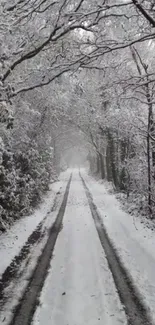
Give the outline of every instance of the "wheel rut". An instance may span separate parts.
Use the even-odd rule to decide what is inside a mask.
[[[30,325],[31,323],[34,312],[38,303],[38,298],[44,283],[48,270],[52,256],[54,248],[58,235],[62,228],[62,224],[63,218],[65,211],[66,206],[70,187],[72,176],[71,175],[66,188],[62,203],[59,210],[57,217],[50,230],[48,239],[42,253],[39,258],[35,269],[27,286],[23,295],[18,304],[15,308],[13,317],[9,324],[10,325]]]
[[[105,253],[109,267],[111,271],[120,299],[124,307],[127,318],[128,325],[154,325],[148,310],[144,303],[142,298],[138,290],[133,283],[133,281],[128,271],[123,264],[117,252],[112,243],[106,230],[97,208],[93,201],[93,198],[81,174],[79,173],[87,196],[90,208],[95,225],[100,241]]]
[[[18,255],[16,255],[1,276],[0,281],[0,313],[3,308],[5,304],[11,296],[11,293],[6,293],[6,289],[9,288],[9,287],[13,280],[14,282],[18,281],[17,279],[22,275],[19,272],[23,262],[27,260],[32,249],[34,245],[40,242],[44,236],[45,232],[43,228],[45,222],[47,218],[49,213],[56,210],[58,195],[58,193],[56,193],[53,204],[51,208],[47,213],[43,220],[39,223],[35,230],[31,233],[26,242],[21,249]]]

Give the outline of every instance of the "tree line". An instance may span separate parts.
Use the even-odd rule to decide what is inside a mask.
[[[46,0],[20,0],[9,2],[3,0],[0,5],[1,20],[0,25],[0,182],[0,230],[5,230],[6,224],[11,223],[17,218],[29,212],[33,206],[38,203],[51,180],[55,179],[60,170],[60,164],[67,148],[78,146],[81,138],[84,144],[90,164],[91,171],[100,174],[101,178],[112,181],[117,191],[123,191],[128,195],[140,195],[142,204],[152,218],[154,214],[155,170],[154,97],[155,74],[154,57],[154,46],[155,8],[153,0],[149,1],[133,0],[125,2],[121,0],[107,0],[97,1],[79,0],[75,1],[69,0],[52,1]],[[75,135],[70,138],[68,130]]]

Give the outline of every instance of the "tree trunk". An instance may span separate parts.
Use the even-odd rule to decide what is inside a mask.
[[[106,165],[107,177],[107,181],[112,181],[113,179],[112,178],[112,174],[111,165],[110,156],[109,143],[107,144],[106,153]]]
[[[147,91],[148,109],[148,126],[147,143],[147,154],[148,172],[148,204],[149,214],[152,219],[152,190],[151,173],[151,140],[150,135],[152,124],[152,104],[150,99],[149,90],[147,86]]]
[[[121,167],[121,171],[119,173],[119,187],[121,191],[127,191],[127,175],[125,166],[122,166]],[[121,140],[120,143],[120,160],[122,165],[125,163],[125,160],[127,152],[127,141],[125,140]]]
[[[114,184],[117,189],[118,187],[118,180],[117,175],[115,153],[115,147],[113,138],[111,133],[108,129],[108,138],[109,154],[109,158],[111,167],[112,179]]]
[[[147,154],[148,170],[148,203],[149,213],[152,218],[152,208],[151,193],[152,192],[151,185],[151,166],[150,151],[150,137],[148,132],[147,141]]]
[[[100,157],[98,153],[97,156],[97,174],[100,174]]]
[[[105,170],[104,161],[103,157],[101,153],[99,153],[100,163],[100,164],[101,178],[104,179],[105,179]]]

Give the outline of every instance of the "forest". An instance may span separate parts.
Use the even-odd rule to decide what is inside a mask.
[[[2,232],[16,220],[29,213],[36,207],[48,189],[50,183],[55,181],[61,170],[68,168],[73,151],[89,162],[90,173],[112,183],[115,190],[119,193],[123,193],[130,202],[136,200],[138,211],[153,219],[155,215],[155,125],[154,120],[155,86],[155,0],[5,0],[0,0],[0,157],[0,231]]]

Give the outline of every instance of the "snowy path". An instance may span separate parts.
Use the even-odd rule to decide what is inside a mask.
[[[56,194],[60,189],[61,186],[63,192],[70,174],[70,170],[66,172],[61,174],[58,181],[50,185],[50,190],[43,201],[40,205],[35,211],[32,215],[26,216],[17,221],[6,233],[0,235],[0,261],[1,259],[0,268],[0,278],[5,270],[11,262],[16,255],[18,255],[23,245],[24,245],[28,238],[38,225],[40,223],[50,210],[54,201]]]
[[[93,197],[93,200],[97,207],[109,236],[121,259],[126,268],[130,274],[140,293],[145,304],[150,312],[155,323],[155,240],[154,231],[148,228],[142,223],[140,218],[133,218],[133,216],[123,211],[118,200],[116,198],[114,194],[109,193],[104,183],[95,181],[92,177],[88,176],[85,170],[80,170]]]
[[[126,318],[115,287],[113,279],[108,267],[104,252],[99,240],[94,224],[84,189],[78,173],[74,172],[67,205],[63,223],[63,228],[58,238],[54,252],[54,257],[51,262],[51,266],[40,298],[40,305],[37,309],[34,318],[33,324],[45,325],[89,325],[104,324],[109,325],[126,324]]]
[[[145,308],[144,300],[145,292],[147,297],[146,301],[153,313],[153,304],[147,291],[144,292],[145,280],[144,276],[139,271],[139,279],[137,279],[136,266],[136,261],[143,260],[142,253],[144,253],[144,264],[148,257],[149,265],[144,268],[153,272],[154,259],[150,257],[141,241],[139,245],[134,235],[133,239],[133,226],[129,216],[122,211],[118,205],[117,201],[112,194],[108,194],[104,186],[100,184],[83,172],[84,180],[77,170],[73,170],[72,178],[68,178],[67,186],[59,208],[49,213],[49,221],[50,227],[47,233],[47,241],[41,251],[34,270],[25,280],[25,287],[21,296],[16,303],[17,307],[12,316],[8,313],[11,308],[7,305],[0,318],[4,325],[94,325],[102,324],[114,325],[154,325],[149,315],[149,310]],[[154,286],[152,273],[148,277],[147,281]],[[132,232],[127,235],[125,224]],[[65,176],[65,180],[71,173],[71,169]],[[17,296],[17,285],[14,290],[14,295]],[[119,254],[127,251],[128,255]],[[21,279],[16,279],[21,284]],[[138,294],[140,290],[142,297]],[[113,248],[113,241],[116,249]],[[137,242],[137,247],[133,246]],[[143,283],[142,288],[139,283]],[[153,296],[154,300],[154,294],[151,290]]]
[[[23,217],[22,219],[17,221],[6,233],[0,236],[0,324],[7,325],[12,317],[13,310],[22,296],[37,263],[39,256],[40,256],[47,241],[49,230],[51,226],[54,222],[61,204],[69,177],[71,172],[69,170],[61,174],[58,181],[50,185],[50,190],[46,194],[43,201],[38,208],[34,212],[32,215]]]

